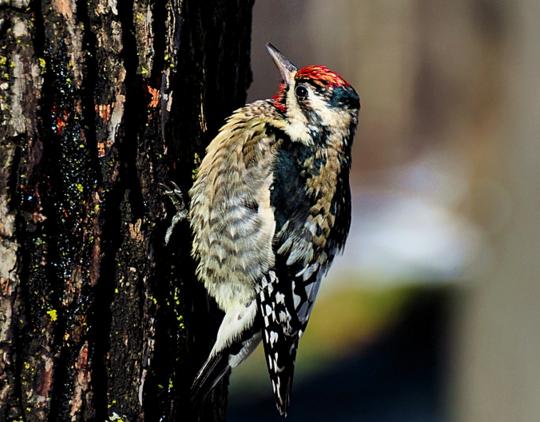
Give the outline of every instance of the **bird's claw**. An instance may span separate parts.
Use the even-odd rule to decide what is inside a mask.
[[[165,244],[168,245],[173,231],[177,224],[187,218],[188,213],[187,208],[185,204],[182,192],[178,185],[173,181],[168,184],[160,183],[159,185],[163,190],[163,194],[167,196],[171,201],[176,210],[176,212],[171,221],[170,225],[167,229],[165,236]]]

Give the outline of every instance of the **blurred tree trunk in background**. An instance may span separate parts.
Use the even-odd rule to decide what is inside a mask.
[[[223,420],[226,407],[226,385],[218,388],[201,414],[190,411],[188,390],[192,378],[209,351],[219,315],[214,304],[207,304],[205,292],[194,279],[194,266],[190,258],[190,235],[187,224],[180,225],[168,248],[162,243],[172,210],[157,185],[176,180],[185,193],[190,187],[194,168],[226,115],[245,102],[245,94],[251,79],[249,65],[252,0],[169,0],[165,1],[67,0],[36,1],[12,0],[0,4],[0,420],[128,420]]]
[[[491,149],[480,174],[486,180],[492,180],[502,187],[498,193],[499,201],[488,201],[478,184],[472,192],[480,223],[488,229],[488,243],[493,249],[477,284],[469,288],[463,307],[460,311],[459,335],[456,395],[457,402],[453,402],[454,420],[461,422],[527,422],[540,420],[540,367],[537,362],[540,355],[540,279],[540,105],[540,70],[539,27],[540,4],[537,0],[501,1],[509,15],[504,56],[499,64],[504,76],[504,91],[493,93],[501,108],[499,119],[493,121]]]

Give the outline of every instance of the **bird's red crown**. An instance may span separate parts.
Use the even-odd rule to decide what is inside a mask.
[[[297,80],[308,80],[313,83],[323,86],[332,87],[347,87],[351,85],[346,81],[338,74],[325,66],[319,65],[312,65],[310,66],[306,66],[302,68],[296,73],[295,78]]]
[[[351,85],[338,74],[325,66],[321,65],[309,65],[311,66],[306,66],[299,69],[295,76],[295,81],[307,81],[322,88],[351,87],[349,86]],[[279,87],[278,92],[273,97],[274,105],[282,112],[286,112],[285,96],[286,98],[286,85],[283,81]]]

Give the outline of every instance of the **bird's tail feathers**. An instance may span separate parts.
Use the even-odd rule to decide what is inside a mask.
[[[260,342],[261,338],[261,332],[259,320],[254,314],[253,317],[247,317],[251,326],[249,329],[240,332],[240,337],[229,344],[220,339],[220,335],[218,332],[218,338],[208,358],[197,375],[192,385],[191,392],[193,404],[202,402],[227,373],[232,368],[236,367],[250,355]],[[253,314],[257,310],[255,302],[250,310]]]
[[[193,404],[198,405],[202,403],[208,395],[227,373],[230,369],[229,360],[229,355],[228,351],[222,351],[212,355],[210,355],[195,378],[191,388],[191,400]]]

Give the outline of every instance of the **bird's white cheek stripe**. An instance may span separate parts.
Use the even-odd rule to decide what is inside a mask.
[[[329,107],[324,100],[316,95],[312,95],[310,98],[311,107],[317,114],[321,120],[322,125],[338,129],[348,130],[350,126],[352,117],[349,111]]]
[[[299,141],[306,144],[312,144],[313,142],[309,130],[308,122],[306,117],[303,113],[298,104],[295,96],[294,89],[289,89],[287,95],[287,119],[289,123],[285,129],[286,132],[293,141]]]

